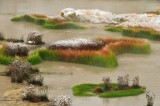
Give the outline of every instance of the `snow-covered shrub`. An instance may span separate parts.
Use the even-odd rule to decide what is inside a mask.
[[[58,97],[52,99],[50,105],[51,106],[71,106],[72,101],[70,97],[63,95],[62,96],[58,96]]]
[[[104,90],[110,90],[111,88],[111,81],[110,77],[103,77],[102,81],[104,82]]]
[[[16,82],[20,83],[24,81],[25,79],[29,78],[29,77],[32,72],[32,68],[30,63],[29,62],[19,61],[21,60],[16,60],[14,61],[7,67],[5,71],[6,73],[6,75],[11,76],[11,80],[12,82]]]
[[[60,40],[51,44],[48,48],[52,50],[61,49],[66,49],[81,50],[96,50],[102,48],[102,47],[104,44],[102,42],[96,41],[90,39],[78,38],[73,38],[75,39],[61,40]]]
[[[139,76],[137,76],[133,78],[133,80],[132,87],[137,88],[139,88],[140,87],[139,82]]]
[[[41,86],[43,86],[43,82],[44,78],[40,75],[36,75],[38,76],[33,76],[28,79],[28,83],[31,84]]]
[[[3,48],[6,55],[13,56],[17,56],[15,55],[22,56],[27,56],[29,51],[29,49],[27,45],[20,43],[7,43]]]
[[[22,95],[22,99],[25,100],[32,102],[48,102],[49,101],[48,98],[47,94],[48,92],[48,87],[44,86],[40,87],[33,86],[35,85],[31,85],[29,86],[25,89],[23,94]]]
[[[119,89],[124,89],[125,87],[129,87],[129,75],[128,74],[124,76],[118,76],[117,81],[118,81],[118,85]]]
[[[34,32],[30,32],[28,35],[27,40],[27,44],[34,44],[38,45],[43,43],[42,38],[42,34],[36,31],[32,31]]]
[[[146,94],[147,102],[147,106],[153,106],[155,98],[155,94],[153,93],[147,92]]]

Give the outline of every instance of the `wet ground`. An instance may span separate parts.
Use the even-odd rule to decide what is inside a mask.
[[[132,97],[128,97],[104,99],[96,97],[77,97],[73,96],[71,89],[73,85],[77,84],[86,83],[100,83],[103,76],[111,76],[112,82],[116,82],[117,75],[129,74],[131,78],[138,75],[140,78],[140,84],[146,86],[148,90],[150,90],[156,93],[156,97],[155,106],[160,106],[160,83],[159,85],[160,77],[160,63],[159,65],[160,57],[160,42],[151,42],[152,49],[152,53],[149,55],[125,54],[118,56],[119,67],[112,69],[104,68],[85,65],[76,64],[60,62],[43,62],[35,67],[39,67],[42,72],[47,72],[50,74],[44,74],[45,85],[49,86],[49,95],[50,97],[64,94],[72,97],[73,101],[73,106],[135,106],[145,106],[146,101],[145,94],[140,95]],[[13,15],[16,15],[28,13],[40,13],[52,15],[55,15],[59,13],[59,11],[65,8],[70,7],[77,9],[97,9],[108,11],[115,13],[143,13],[147,11],[159,9],[160,5],[160,1],[133,0],[135,1],[130,0],[126,1],[126,0],[121,1],[117,0],[108,0],[110,1],[102,0],[70,0],[69,2],[66,0],[0,0],[0,31],[3,31],[7,37],[14,37],[18,38],[22,35],[25,35],[29,32],[35,30],[39,31],[43,33],[45,42],[50,43],[57,40],[70,38],[77,37],[82,37],[93,38],[101,36],[106,36],[123,37],[118,33],[105,32],[104,29],[103,24],[95,24],[97,25],[90,24],[91,28],[83,30],[52,30],[44,29],[39,26],[28,23],[15,23],[10,21],[10,17]],[[10,83],[7,79],[0,77],[1,82],[0,83],[0,94],[1,96],[6,89],[4,87],[10,88],[10,85],[4,85]],[[4,66],[0,66],[0,71],[4,70]],[[4,84],[5,80],[7,82]]]

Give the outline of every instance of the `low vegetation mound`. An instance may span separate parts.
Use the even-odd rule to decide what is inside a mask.
[[[152,40],[159,41],[160,39],[160,32],[155,30],[151,28],[145,27],[123,27],[117,26],[119,27],[111,27],[106,29],[106,31],[117,32],[121,32],[122,34],[122,35],[130,37],[139,38],[146,38]]]
[[[27,40],[27,44],[36,45],[40,45],[45,43],[42,41],[42,34],[36,31],[32,31],[34,32],[30,32],[28,35]]]
[[[69,22],[64,19],[61,17],[53,17],[40,14],[29,14],[31,15],[26,14],[26,15],[19,16],[15,16],[11,18],[11,21],[20,22],[28,22],[36,24],[48,29],[84,29],[85,27],[78,25],[74,23]]]
[[[151,14],[160,15],[160,8],[159,10],[151,11],[146,12],[147,14]]]
[[[2,47],[4,48],[2,48],[5,54],[5,55],[12,56],[27,56],[29,51],[29,50],[28,46],[22,43],[7,43],[7,44]]]
[[[28,62],[18,60],[14,60],[16,61],[11,62],[9,66],[6,68],[5,73],[6,75],[11,77],[11,82],[14,82],[21,83],[25,80],[29,79],[31,77],[31,73],[32,74],[39,72],[37,69],[33,69],[30,63]]]
[[[47,95],[48,91],[48,87],[44,86],[40,87],[37,87],[33,85],[30,85],[30,86],[26,88],[23,94],[23,95],[22,99],[28,101],[36,103],[39,102],[49,102],[48,96]]]
[[[133,78],[133,83],[130,87],[129,82],[129,75],[125,75],[127,76],[118,76],[117,81],[119,82],[117,83],[111,83],[111,81],[109,77],[104,77],[103,79],[103,83],[101,84],[82,84],[74,86],[72,90],[73,90],[73,94],[76,96],[99,96],[103,98],[109,98],[118,97],[131,96],[135,96],[140,94],[145,93],[145,88],[140,86],[139,83],[139,77],[137,77]]]

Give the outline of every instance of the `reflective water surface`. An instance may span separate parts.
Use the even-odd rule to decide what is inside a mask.
[[[132,97],[114,98],[104,99],[97,97],[77,97],[73,96],[71,89],[73,85],[77,84],[86,83],[100,83],[103,76],[111,76],[112,82],[116,82],[116,79],[118,75],[130,74],[131,78],[138,75],[140,78],[140,84],[146,86],[148,90],[150,90],[156,93],[156,99],[155,106],[160,106],[160,85],[159,83],[160,79],[159,74],[160,76],[160,63],[159,65],[160,58],[159,54],[160,54],[160,42],[151,42],[152,50],[152,54],[148,55],[125,54],[118,56],[119,67],[112,69],[90,66],[70,63],[58,62],[44,62],[41,64],[35,66],[39,67],[42,72],[47,73],[43,75],[45,80],[45,85],[49,86],[49,96],[55,96],[64,94],[72,97],[73,101],[73,106],[145,106],[146,100],[144,94],[137,96]],[[16,15],[28,13],[41,13],[45,14],[54,15],[59,14],[60,10],[65,8],[70,7],[77,9],[98,9],[108,11],[115,13],[133,13],[131,12],[139,13],[143,13],[150,10],[154,10],[159,9],[160,5],[160,1],[132,0],[86,0],[0,0],[0,31],[3,31],[7,37],[14,37],[18,38],[22,36],[25,36],[28,32],[33,30],[37,30],[43,33],[45,42],[49,43],[57,40],[70,38],[77,37],[81,37],[94,38],[100,36],[107,36],[122,37],[120,34],[116,33],[105,32],[104,29],[103,24],[99,24],[95,25],[90,24],[91,28],[83,30],[52,30],[44,29],[39,26],[28,23],[15,23],[10,21],[10,17],[13,15]],[[0,70],[4,70],[4,66],[0,66]]]

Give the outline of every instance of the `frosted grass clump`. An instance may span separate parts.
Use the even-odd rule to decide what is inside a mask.
[[[34,76],[34,80],[39,81],[43,83],[44,78],[40,75],[36,76]]]
[[[25,98],[29,95],[36,95],[37,90],[36,92],[36,86],[32,85],[30,85],[27,87],[26,88],[23,93],[22,96],[24,98]]]
[[[33,85],[29,85],[24,91],[22,95],[22,99],[25,100],[32,102],[41,102],[48,101],[48,96],[47,95],[48,91],[48,87],[44,86],[40,87],[37,87]]]
[[[80,38],[73,38],[75,39],[61,40],[60,40],[51,44],[49,47],[49,49],[89,49],[93,48],[94,49],[99,48],[104,44],[102,42],[94,41],[90,39]]]
[[[6,73],[6,75],[11,76],[11,82],[14,82],[21,83],[30,76],[31,73],[32,75],[32,68],[30,63],[29,62],[19,61],[21,60],[16,60],[14,61],[7,67],[5,71]]]
[[[64,95],[60,95],[62,96],[59,96],[55,98],[52,99],[50,105],[51,106],[71,106],[72,101],[70,97]]]
[[[28,81],[29,84],[38,85],[39,86],[43,86],[43,83],[44,79],[41,75],[38,75],[30,77],[30,79]]]
[[[155,98],[155,94],[154,93],[150,93],[150,91],[146,93],[147,102],[147,106],[153,106]]]
[[[19,61],[21,60],[16,60],[14,61],[9,65],[15,67],[25,70],[27,70],[25,69],[30,70],[32,68],[30,63],[29,62]]]
[[[118,85],[119,89],[124,89],[125,87],[129,87],[129,75],[128,74],[124,76],[118,76],[117,81],[118,81]]]
[[[4,49],[5,53],[10,56],[17,56],[15,55],[22,56],[27,56],[29,51],[29,49],[27,45],[22,43],[8,43]]]
[[[159,15],[147,14],[121,14],[118,16],[122,18],[120,19],[126,20],[118,25],[118,26],[129,27],[127,26],[134,27],[140,27],[147,28],[145,27],[151,28],[157,31],[160,31],[160,17]]]
[[[111,81],[110,77],[103,77],[102,82],[103,80],[104,86],[104,90],[110,90],[111,88]]]
[[[28,44],[42,44],[43,43],[42,40],[42,34],[36,31],[32,31],[34,32],[31,32],[28,34],[27,41]]]
[[[138,88],[139,86],[140,88],[139,81],[139,76],[137,76],[133,78],[133,82],[132,87]]]

